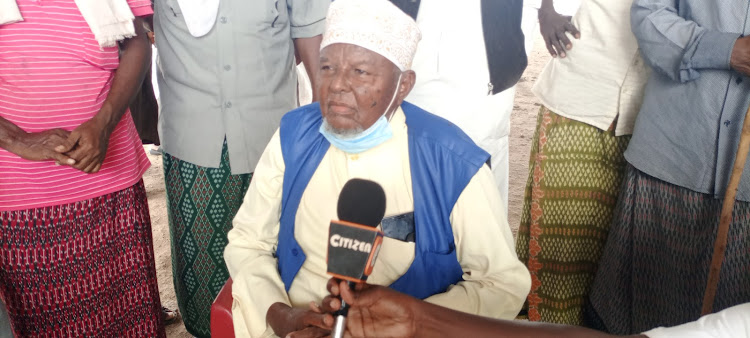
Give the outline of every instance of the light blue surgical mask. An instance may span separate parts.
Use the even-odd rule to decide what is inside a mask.
[[[390,109],[396,98],[400,84],[401,75],[399,75],[398,84],[391,101],[385,111],[374,124],[365,130],[353,135],[346,136],[335,133],[325,119],[320,127],[319,132],[335,147],[347,153],[354,154],[358,154],[373,148],[383,143],[392,138],[393,133],[388,120],[385,116]]]

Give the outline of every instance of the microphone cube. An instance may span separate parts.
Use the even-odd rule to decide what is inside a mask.
[[[364,282],[371,272],[378,254],[380,247],[382,243],[383,233],[376,228],[344,221],[332,221],[330,224],[327,257],[328,274],[340,279],[355,282]]]

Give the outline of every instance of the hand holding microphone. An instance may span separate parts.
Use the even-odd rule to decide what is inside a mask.
[[[357,284],[355,288],[350,288],[346,282],[336,279],[330,279],[327,286],[330,295],[326,297],[326,301],[340,298],[351,307],[347,314],[346,337],[376,338],[383,337],[416,337],[418,332],[417,328],[420,321],[419,315],[424,312],[418,299],[399,293],[387,287],[367,284]],[[339,309],[335,305],[333,309]]]

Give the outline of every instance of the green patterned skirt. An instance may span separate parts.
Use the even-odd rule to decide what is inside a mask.
[[[210,337],[210,309],[213,301],[229,277],[223,256],[224,249],[228,242],[227,234],[232,227],[232,221],[238,210],[249,186],[252,174],[231,175],[228,151],[225,143],[222,152],[222,160],[219,168],[210,168],[198,166],[181,160],[166,153],[163,157],[172,250],[173,279],[179,308],[186,328],[193,335],[199,337]]]
[[[532,277],[532,286],[527,301],[529,320],[575,325],[582,325],[584,303],[588,294],[608,232],[626,164],[623,154],[631,136],[616,137],[614,130],[604,131],[584,123],[562,117],[542,106],[540,111],[530,157],[529,175],[526,187],[524,205],[517,237],[516,249],[520,260],[526,264]]]

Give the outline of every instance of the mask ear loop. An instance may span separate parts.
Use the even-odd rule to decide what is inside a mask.
[[[384,116],[388,113],[391,108],[391,105],[394,103],[399,91],[400,87],[400,81],[402,77],[403,73],[400,73],[397,82],[397,87],[390,102],[383,115]],[[389,123],[394,114],[391,114],[392,115],[386,119]]]

